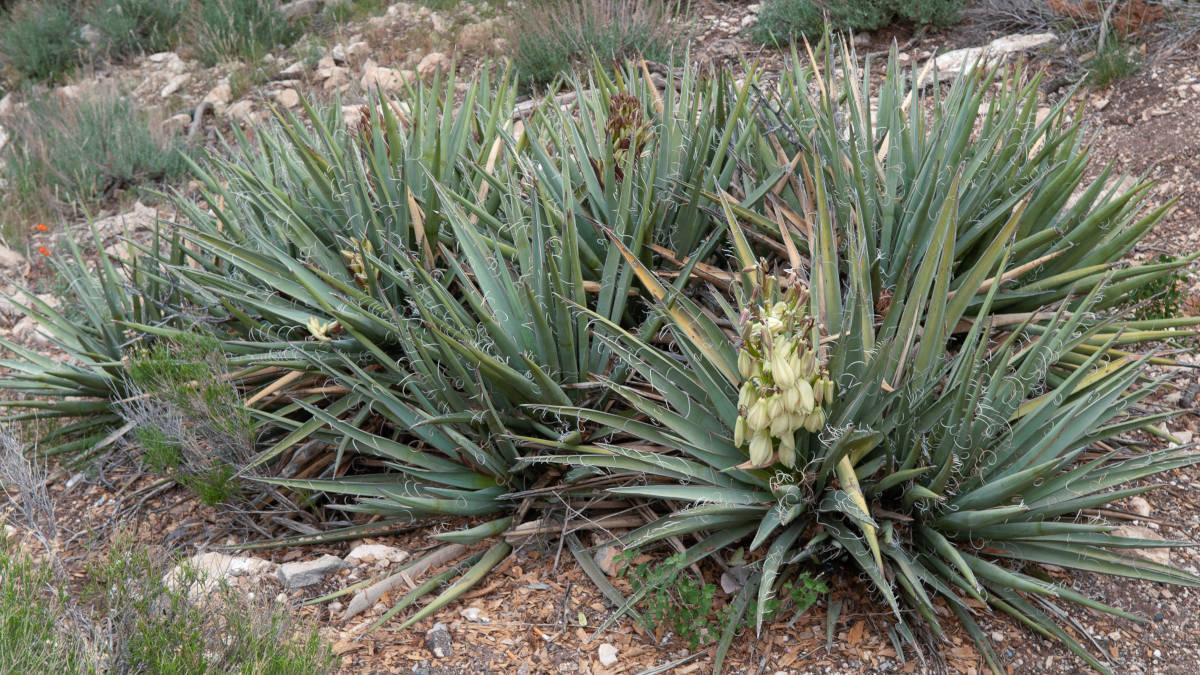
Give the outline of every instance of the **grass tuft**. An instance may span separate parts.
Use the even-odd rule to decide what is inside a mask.
[[[1136,50],[1113,36],[1103,41],[1094,56],[1085,63],[1088,84],[1096,88],[1105,88],[1120,80],[1130,77],[1140,69],[1141,63]]]
[[[0,536],[0,673],[37,673],[41,672],[78,673],[86,672],[86,647],[77,634],[65,628],[61,608],[67,601],[65,594],[53,586],[49,567],[36,564],[7,549],[4,539]]]
[[[81,62],[81,51],[84,45],[78,31],[78,23],[71,4],[62,0],[27,0],[18,3],[0,19],[0,57],[12,80],[29,80],[41,82],[62,82]]]
[[[234,59],[252,62],[258,60],[276,46],[291,44],[299,35],[299,31],[288,22],[278,10],[275,3],[258,0],[199,0],[193,11],[191,20],[196,38],[193,43],[198,59],[207,66]]]
[[[654,61],[667,62],[683,45],[684,31],[679,15],[683,6],[666,0],[531,0],[528,7],[514,18],[510,41],[514,65],[520,75],[535,84],[546,84],[595,56],[605,63],[638,56]]]
[[[122,404],[123,417],[134,424],[142,462],[150,470],[169,475],[196,494],[205,504],[216,505],[233,501],[242,492],[235,470],[253,453],[255,426],[236,389],[226,381],[227,368],[220,344],[208,335],[184,333],[170,341],[164,340],[132,354],[129,367],[129,389],[139,393]]]
[[[752,38],[764,44],[780,46],[801,38],[818,39],[827,28],[838,31],[865,31],[878,29],[898,19],[920,25],[948,26],[958,20],[965,0],[765,0],[758,15],[758,20],[751,30]]]
[[[98,47],[102,54],[112,59],[122,59],[140,54],[167,51],[173,47],[178,37],[178,26],[184,15],[186,4],[183,0],[99,0],[86,14],[87,23],[95,28],[102,38]]]
[[[148,184],[175,179],[183,175],[186,169],[181,143],[161,135],[150,115],[127,97],[106,91],[97,91],[77,100],[54,98],[36,98],[12,121],[13,138],[3,157],[4,177],[9,185],[3,199],[9,222],[29,222],[96,209],[125,192]]]
[[[246,598],[233,589],[184,564],[167,574],[172,566],[143,546],[118,538],[107,557],[88,569],[88,583],[84,593],[113,627],[114,640],[110,640],[109,664],[115,672],[184,673],[250,673],[266,675],[311,674],[328,672],[332,665],[332,654],[313,630],[298,630],[284,611]]]

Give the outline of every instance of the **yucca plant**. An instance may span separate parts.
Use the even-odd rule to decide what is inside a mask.
[[[1129,352],[1137,344],[1195,336],[1193,318],[1129,321],[1125,297],[1194,259],[1135,266],[1124,255],[1166,212],[1142,206],[1148,183],[1120,193],[1082,180],[1088,157],[1064,104],[1038,120],[1035,83],[1018,72],[977,71],[930,95],[893,61],[877,89],[845,49],[794,59],[773,88],[757,72],[701,78],[690,69],[661,89],[642,65],[573,82],[576,96],[514,115],[514,81],[485,73],[457,100],[453,82],[412,89],[403,103],[373,100],[359,125],[316,109],[239,143],[232,158],[195,167],[206,188],[203,205],[187,204],[170,236],[141,246],[128,276],[104,268],[96,283],[76,264],[97,320],[75,327],[40,307],[30,310],[88,346],[74,351],[88,380],[80,384],[24,353],[12,389],[58,397],[62,405],[30,403],[65,417],[76,404],[111,412],[130,345],[177,338],[199,319],[220,338],[263,445],[244,471],[273,470],[278,486],[323,494],[334,509],[384,518],[304,540],[355,537],[419,517],[479,517],[470,528],[437,536],[451,545],[413,564],[454,563],[400,599],[385,619],[408,609],[446,582],[451,586],[405,619],[408,626],[453,601],[510,553],[507,539],[481,551],[465,549],[495,535],[529,532],[549,499],[620,498],[652,516],[627,545],[696,539],[682,556],[685,567],[746,539],[756,574],[735,603],[744,612],[755,594],[759,627],[769,598],[808,559],[845,560],[865,572],[896,616],[896,640],[915,643],[942,630],[934,602],[945,602],[999,667],[975,619],[981,602],[1065,643],[1098,669],[1104,666],[1053,623],[1055,597],[1129,617],[1040,577],[1036,563],[1188,585],[1196,578],[1118,553],[1122,548],[1179,544],[1116,538],[1110,525],[1081,515],[1141,490],[1124,484],[1197,461],[1185,450],[1157,451],[1130,439],[1172,417],[1148,403],[1156,386],[1144,364],[1172,365],[1168,354]],[[721,638],[721,661],[740,619]]]

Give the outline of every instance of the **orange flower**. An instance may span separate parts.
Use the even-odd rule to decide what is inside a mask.
[[[44,233],[49,231],[48,226],[43,223],[39,223],[34,226],[35,231]]]
[[[49,257],[51,254],[50,250],[45,246],[38,246],[37,250],[42,256]]]

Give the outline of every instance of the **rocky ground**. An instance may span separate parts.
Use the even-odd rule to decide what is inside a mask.
[[[101,554],[117,528],[145,542],[191,555],[196,564],[248,593],[269,594],[317,624],[340,658],[342,672],[481,673],[706,673],[712,669],[713,647],[692,652],[671,634],[648,635],[627,621],[604,633],[595,631],[612,609],[556,536],[533,537],[518,543],[517,553],[481,587],[415,628],[399,632],[394,623],[369,633],[368,628],[408,586],[408,579],[361,613],[347,617],[354,592],[314,605],[307,601],[358,583],[386,579],[396,566],[442,545],[430,535],[463,525],[456,521],[334,545],[241,552],[219,548],[245,540],[220,511],[200,505],[187,493],[116,465],[98,474],[57,470],[49,483],[59,515],[60,543],[68,569],[79,575],[89,559]],[[441,13],[413,3],[395,3],[385,12],[273,55],[254,67],[223,65],[208,69],[175,53],[153,54],[130,66],[113,67],[57,89],[53,95],[76,96],[88,87],[114,82],[163,113],[161,122],[176,134],[201,133],[210,143],[234,124],[251,130],[275,109],[296,108],[303,97],[361,106],[369,89],[397,92],[407,83],[452,68],[466,72],[503,50],[502,18],[473,7]],[[1107,90],[1082,89],[1076,94],[1097,167],[1111,162],[1119,173],[1155,178],[1154,200],[1178,200],[1172,213],[1134,255],[1184,254],[1200,249],[1200,73],[1200,46],[1192,42]],[[859,578],[828,576],[831,593],[807,614],[765,627],[761,639],[739,638],[731,652],[726,670],[739,673],[981,672],[984,665],[968,637],[949,620],[947,640],[936,654],[898,653],[886,636],[887,613],[865,593]],[[1149,621],[1137,625],[1070,609],[1070,632],[1110,658],[1120,672],[1184,673],[1200,662],[1200,591],[1050,572],[1106,602],[1141,613]],[[1164,476],[1159,489],[1104,513],[1140,536],[1190,540],[1200,532],[1200,467]],[[698,2],[698,59],[731,65],[748,56],[778,63],[779,54],[747,43],[741,32],[754,21],[754,4]],[[999,616],[984,623],[1010,673],[1079,672],[1083,664],[1056,643],[1038,638]],[[858,39],[859,53],[883,52],[894,38],[902,45],[902,60],[917,67],[950,48],[981,45],[998,36],[952,31],[918,37],[888,31]],[[45,278],[45,262],[0,247],[0,283],[6,296],[17,283],[38,286]],[[104,247],[115,246],[119,233],[149,228],[163,208],[141,204],[96,223]],[[53,349],[36,327],[0,299],[0,334],[46,352]],[[1195,410],[1200,386],[1199,370],[1175,371],[1165,403]],[[1146,554],[1200,575],[1200,553],[1186,549]],[[1190,413],[1169,423],[1169,432],[1188,443],[1200,426],[1200,419]],[[1184,285],[1191,311],[1200,310],[1200,272],[1194,264]],[[1032,45],[1034,58],[1053,54],[1054,45]],[[9,522],[5,536],[22,537],[18,522]],[[295,0],[293,11],[304,11],[317,0]],[[943,54],[938,67],[948,71],[955,60]],[[604,543],[592,533],[580,531],[585,543]],[[1183,360],[1200,367],[1200,357],[1184,352]],[[1047,90],[1047,105],[1065,91]]]

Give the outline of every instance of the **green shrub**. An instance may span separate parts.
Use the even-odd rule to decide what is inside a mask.
[[[892,6],[897,16],[904,20],[911,22],[920,26],[930,25],[942,27],[952,25],[960,19],[967,3],[966,0],[893,0]]]
[[[389,4],[389,0],[344,0],[340,2],[326,4],[323,15],[330,21],[336,24],[340,24],[363,19],[370,16],[378,14],[386,10]]]
[[[726,626],[732,623],[743,629],[751,626],[744,616],[736,616],[736,605],[727,603],[718,608],[715,601],[718,589],[716,585],[694,577],[683,566],[684,555],[676,554],[653,565],[645,563],[624,566],[620,574],[628,579],[635,593],[644,593],[645,597],[639,605],[651,634],[658,635],[668,631],[685,641],[693,651],[718,639]],[[781,583],[778,596],[765,599],[763,616],[770,620],[786,610],[798,615],[808,610],[829,589],[823,582],[803,572],[795,578]],[[749,600],[748,616],[756,616],[758,598]],[[620,556],[626,561],[632,560],[636,551],[627,551]]]
[[[1185,316],[1184,308],[1186,299],[1185,290],[1188,278],[1185,272],[1181,270],[1166,274],[1129,295],[1128,303],[1133,309],[1135,318],[1142,320],[1152,320],[1175,319]],[[1160,253],[1152,262],[1170,266],[1180,262],[1178,257]]]
[[[236,59],[253,62],[258,60],[276,46],[288,45],[298,37],[299,31],[292,27],[277,9],[277,4],[271,0],[197,0],[192,11],[191,23],[195,40],[190,42],[201,62],[208,66],[224,61]]]
[[[1087,80],[1090,85],[1097,88],[1107,87],[1117,81],[1128,77],[1134,74],[1139,70],[1141,65],[1136,49],[1126,44],[1114,35],[1103,41],[1092,57],[1085,64],[1087,72]]]
[[[86,95],[80,100],[38,99],[32,100],[12,126],[13,139],[4,154],[4,174],[11,187],[4,198],[10,214],[22,213],[30,221],[57,212],[97,208],[125,191],[153,183],[175,179],[184,173],[186,166],[179,143],[165,138],[156,130],[149,114],[128,98],[102,91]]]
[[[0,673],[85,673],[86,649],[80,635],[67,629],[62,608],[68,603],[65,593],[54,588],[48,566],[33,563],[6,548],[6,542],[0,536]]]
[[[27,0],[16,5],[0,19],[0,57],[5,65],[17,78],[37,81],[56,82],[63,80],[81,61],[82,40],[79,33],[80,24],[70,3],[63,0]]]
[[[87,13],[87,22],[97,30],[101,37],[99,48],[108,58],[122,58],[144,53],[165,52],[173,47],[178,35],[178,26],[183,17],[186,6],[186,0],[98,0]]]
[[[236,475],[236,467],[253,454],[255,424],[234,387],[227,382],[228,370],[222,345],[210,336],[194,333],[184,333],[170,340],[162,340],[131,355],[128,367],[128,388],[139,393],[122,405],[123,416],[134,425],[143,463],[152,470],[169,475],[196,494],[205,504],[212,505],[231,502],[241,493],[240,480]]]
[[[182,450],[178,441],[170,437],[162,429],[152,426],[145,426],[134,429],[134,436],[141,450],[141,459],[146,468],[158,474],[164,474],[179,467],[182,461]]]
[[[667,0],[529,0],[528,6],[514,17],[510,40],[513,61],[518,73],[534,84],[545,84],[595,56],[605,63],[638,56],[654,61],[667,62],[682,48],[683,28],[677,16],[678,5]]]
[[[803,36],[813,40],[820,37],[826,29],[826,20],[832,30],[868,31],[880,28],[899,18],[920,25],[946,26],[957,21],[965,1],[959,0],[765,0],[750,35],[763,44],[782,45]]]
[[[839,30],[873,30],[887,24],[891,19],[891,0],[867,0],[860,2],[853,0],[834,0],[828,3],[819,3],[812,0],[766,0],[762,5],[756,23],[751,32],[754,39],[765,44],[785,44],[801,36],[812,38],[822,35],[827,20],[832,28]]]
[[[272,608],[259,601],[247,600],[245,596],[183,563],[174,567],[161,556],[119,537],[103,560],[89,566],[83,596],[93,604],[95,613],[111,627],[108,658],[109,672],[139,672],[178,675],[232,673],[263,675],[312,675],[329,672],[333,664],[332,654],[313,629],[302,629],[290,621],[284,609]]]

